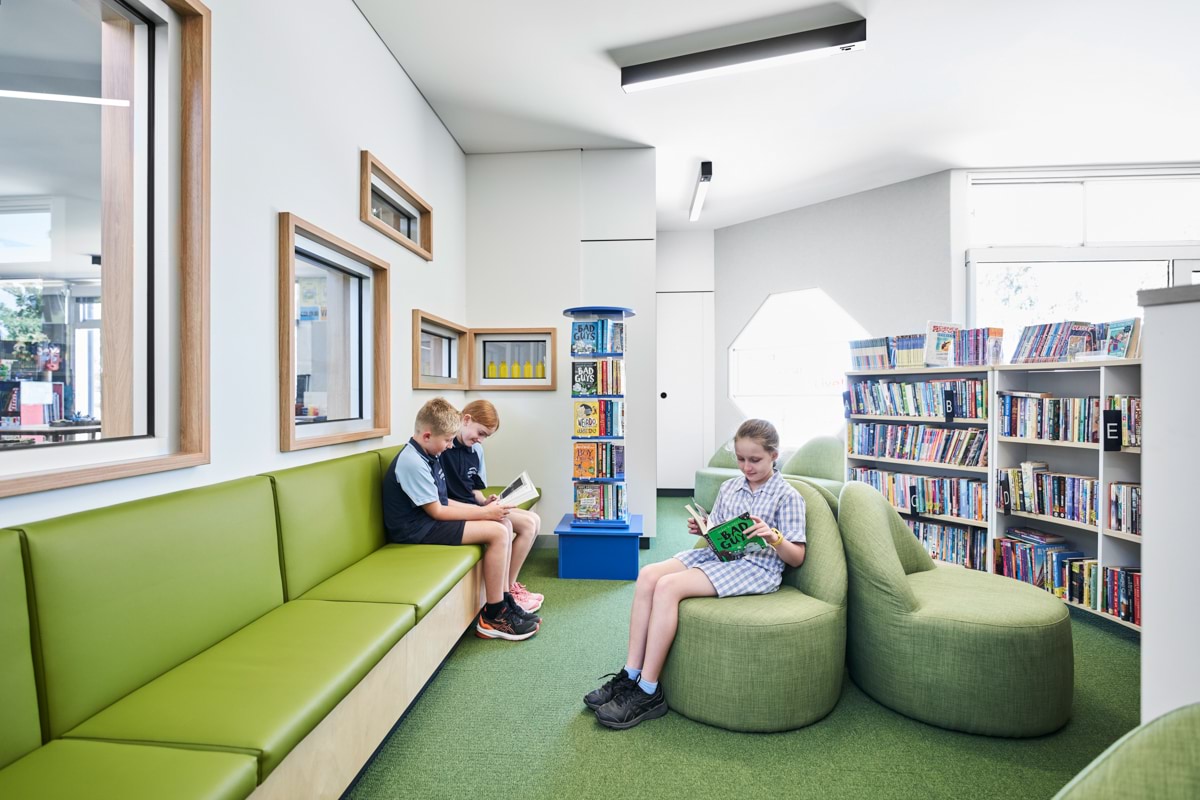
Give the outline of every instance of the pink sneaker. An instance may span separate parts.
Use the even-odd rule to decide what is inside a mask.
[[[544,598],[543,594],[531,592],[520,582],[514,582],[510,587],[509,591],[515,601],[528,612],[535,612],[539,610],[543,604]]]

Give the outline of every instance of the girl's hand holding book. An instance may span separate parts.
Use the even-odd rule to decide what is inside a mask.
[[[758,537],[765,543],[771,546],[775,546],[779,544],[783,538],[781,534],[778,534],[760,518],[755,516],[751,515],[751,519],[756,523],[749,529],[744,532],[746,538]]]
[[[689,517],[687,521],[688,532],[693,535],[700,535],[701,531],[698,523],[696,519]]]

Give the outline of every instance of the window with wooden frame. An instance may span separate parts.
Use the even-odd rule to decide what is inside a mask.
[[[470,388],[474,390],[500,390],[555,391],[557,383],[556,365],[556,328],[481,328],[470,330],[471,372]]]
[[[0,341],[0,394],[4,394],[0,426],[0,498],[204,464],[209,462],[209,200],[211,15],[197,0],[43,0],[0,8],[5,41],[24,43],[13,68],[0,73],[0,113],[8,140],[19,143],[0,151]],[[21,195],[3,176],[22,175]],[[61,46],[69,31],[73,55],[67,59]],[[38,67],[21,69],[22,59]]]
[[[469,329],[418,309],[414,309],[412,317],[412,368],[414,389],[465,390],[469,385]]]
[[[353,245],[287,212],[279,217],[279,352],[280,450],[289,451],[389,435],[390,431],[390,328],[388,264]]]
[[[369,151],[363,150],[361,154],[360,199],[360,219],[429,262],[433,259],[432,220],[432,207],[394,173],[375,158]]]

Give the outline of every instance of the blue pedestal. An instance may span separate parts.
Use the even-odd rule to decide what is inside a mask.
[[[572,514],[565,514],[554,531],[558,538],[559,562],[558,576],[565,579],[590,579],[635,580],[638,574],[639,541],[643,533],[643,515],[631,515],[629,526],[616,528],[572,527]]]

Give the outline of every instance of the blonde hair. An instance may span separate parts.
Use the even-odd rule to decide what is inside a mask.
[[[743,422],[739,427],[734,438],[735,442],[740,439],[748,439],[757,443],[765,450],[777,456],[779,452],[779,446],[780,442],[779,435],[774,425],[768,421],[760,419],[750,419]]]
[[[440,396],[425,403],[417,413],[415,423],[414,433],[419,434],[427,430],[436,436],[445,436],[457,433],[461,426],[461,416],[459,411],[445,399]]]
[[[462,414],[471,416],[472,420],[483,425],[494,433],[499,429],[500,423],[497,410],[490,401],[479,399],[471,402],[462,409]]]

